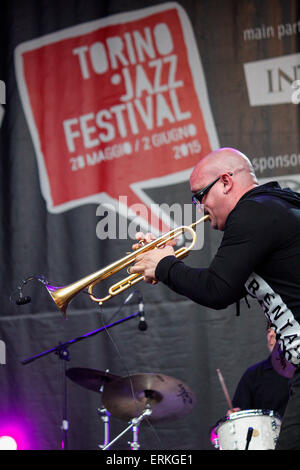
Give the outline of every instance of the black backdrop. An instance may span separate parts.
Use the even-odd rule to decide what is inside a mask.
[[[95,230],[100,217],[96,215],[97,203],[88,202],[57,213],[48,210],[42,192],[36,152],[22,103],[16,76],[15,50],[21,43],[70,27],[117,14],[162,4],[158,1],[40,0],[10,0],[1,2],[0,57],[0,79],[6,83],[6,97],[0,131],[1,173],[1,289],[0,340],[5,344],[6,356],[1,365],[0,431],[18,435],[21,447],[28,449],[60,449],[64,398],[64,363],[52,354],[26,365],[21,365],[22,360],[106,324],[125,298],[125,293],[113,299],[101,310],[84,295],[78,296],[70,306],[67,320],[63,319],[42,285],[32,281],[23,291],[32,298],[31,303],[19,308],[9,297],[26,276],[44,274],[58,285],[68,284],[124,255],[131,245],[131,240],[99,240]],[[105,332],[69,347],[70,359],[66,367],[81,367],[106,370],[118,375],[152,372],[158,372],[180,379],[194,391],[197,401],[192,413],[177,421],[142,426],[139,437],[142,449],[213,449],[209,439],[209,430],[226,412],[228,407],[215,370],[221,370],[231,396],[244,369],[267,355],[264,315],[252,301],[250,310],[242,301],[240,316],[236,316],[235,305],[216,311],[199,306],[159,285],[155,287],[141,284],[139,288],[144,298],[148,329],[144,332],[139,331],[136,318],[110,330],[110,337]],[[281,85],[292,95],[291,80],[297,78],[298,68],[289,65],[288,58],[297,53],[300,33],[296,25],[299,18],[298,1],[204,0],[182,0],[177,3],[182,6],[191,22],[202,63],[211,110],[220,146],[237,147],[252,159],[260,180],[277,178],[297,189],[299,185],[299,147],[298,106],[288,98],[282,101],[250,105],[244,64],[278,57],[287,58],[286,73],[290,79],[282,79]],[[92,450],[103,442],[103,425],[97,413],[100,402],[98,394],[67,380],[67,405],[69,425],[69,449]],[[162,183],[145,191],[156,204],[180,202],[187,205],[190,201],[188,180],[166,185]],[[186,262],[193,266],[208,266],[222,236],[205,226],[205,246],[191,255]],[[113,416],[111,422],[111,437],[117,435],[127,424]],[[138,305],[132,300],[115,319],[134,313]],[[284,37],[278,38],[279,25],[295,24],[294,29],[287,29]],[[116,443],[114,449],[128,449],[128,435]],[[264,38],[262,25],[273,26],[273,34]],[[276,59],[268,68],[278,72]]]

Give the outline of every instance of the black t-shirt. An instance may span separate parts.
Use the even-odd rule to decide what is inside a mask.
[[[202,305],[216,309],[222,309],[235,302],[247,293],[258,300],[276,332],[279,344],[285,353],[286,359],[296,365],[300,364],[300,200],[300,196],[288,189],[281,189],[277,183],[268,183],[248,191],[239,201],[227,219],[221,244],[209,267],[204,269],[191,268],[173,256],[169,256],[161,260],[156,268],[155,277],[175,291]]]
[[[239,382],[232,401],[233,407],[238,407],[242,410],[259,409],[274,411],[282,417],[284,413],[289,396],[289,379],[278,374],[273,368],[269,357],[268,359],[252,366],[245,371]]]

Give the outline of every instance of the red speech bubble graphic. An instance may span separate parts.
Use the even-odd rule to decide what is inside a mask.
[[[190,23],[183,9],[176,4],[165,4],[155,7],[118,15],[57,32],[18,46],[15,56],[18,83],[21,97],[38,158],[42,191],[49,211],[58,212],[89,202],[117,201],[120,196],[127,196],[127,208],[139,203],[145,203],[149,207],[151,200],[146,195],[145,188],[179,182],[187,179],[194,165],[206,154],[219,146],[210,110],[202,67]],[[152,224],[158,227],[161,222],[157,216],[152,214]]]

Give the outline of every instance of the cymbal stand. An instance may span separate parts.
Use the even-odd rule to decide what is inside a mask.
[[[133,441],[130,442],[129,440],[128,444],[130,445],[131,450],[139,450],[140,446],[138,440],[138,433],[139,429],[138,425],[134,424],[132,428],[133,434]]]
[[[110,418],[111,414],[109,412],[104,406],[101,402],[101,407],[99,407],[97,411],[99,416],[100,416],[102,421],[104,425],[104,443],[101,445],[99,445],[99,448],[102,449],[109,444],[109,426]],[[102,383],[99,390],[100,396],[103,394],[104,387],[103,383]],[[109,369],[106,369],[106,375],[109,371]]]
[[[110,415],[111,415],[103,405],[97,410],[99,416],[100,416],[102,421],[104,424],[104,443],[101,445],[99,445],[99,448],[102,449],[108,445],[109,441],[109,429]]]
[[[137,439],[138,435],[138,427],[141,421],[146,417],[151,415],[152,413],[152,409],[151,411],[150,405],[147,405],[141,415],[137,417],[132,419],[129,423],[129,426],[125,429],[115,438],[108,444],[102,448],[102,450],[106,450],[127,432],[131,429],[133,429],[133,442],[128,442],[131,446],[131,450],[137,450],[141,447],[140,446]]]

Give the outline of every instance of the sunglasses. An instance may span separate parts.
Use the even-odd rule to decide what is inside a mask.
[[[198,206],[202,204],[203,197],[205,196],[216,182],[220,180],[221,176],[219,176],[219,177],[205,187],[201,190],[192,196],[192,202],[196,205]],[[234,175],[231,173],[227,173],[231,176]]]

